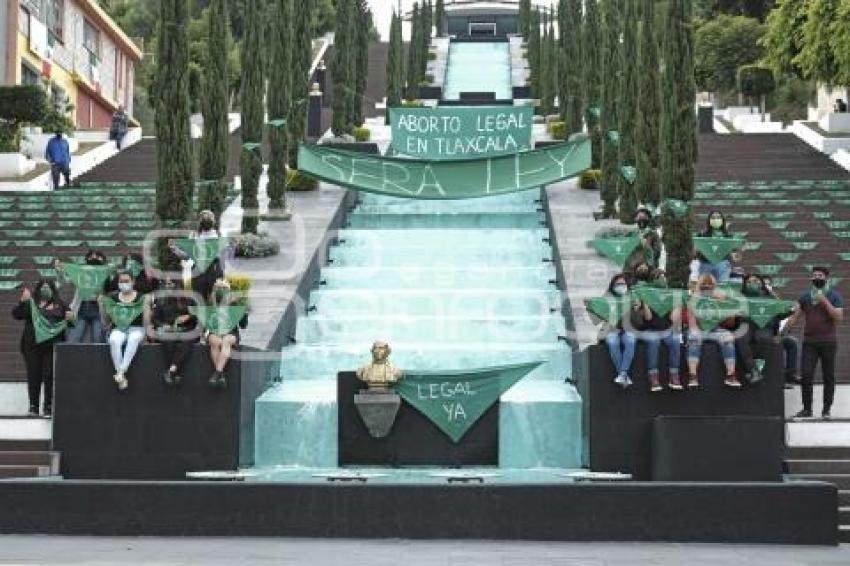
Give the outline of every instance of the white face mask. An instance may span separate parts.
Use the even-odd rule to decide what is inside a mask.
[[[628,292],[628,288],[627,285],[623,285],[621,284],[619,285],[615,285],[613,288],[614,293],[619,296],[623,296],[624,295]]]
[[[132,291],[133,287],[132,283],[128,282],[120,282],[118,285],[119,290],[124,293],[128,293]]]

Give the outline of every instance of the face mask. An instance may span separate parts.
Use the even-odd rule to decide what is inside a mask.
[[[824,279],[812,279],[812,284],[815,288],[819,289],[823,289],[826,285],[827,281]]]
[[[200,229],[203,231],[208,231],[212,229],[214,224],[210,221],[205,220],[200,222]]]
[[[760,294],[761,288],[761,286],[757,283],[751,283],[746,286],[746,290],[749,295],[756,295]]]
[[[618,284],[613,287],[613,291],[615,295],[621,296],[625,295],[628,291],[628,285]]]
[[[709,223],[712,229],[718,229],[722,228],[723,224],[723,219],[721,218],[712,218]]]
[[[704,287],[700,287],[700,291],[705,292],[711,292],[715,289],[713,287],[709,287],[703,286]]]
[[[104,259],[96,256],[92,257],[91,257],[86,260],[87,265],[92,265],[97,266],[104,265]]]
[[[132,291],[133,289],[133,284],[129,282],[120,282],[118,285],[119,290],[124,293],[128,293]]]
[[[46,286],[39,289],[39,297],[44,300],[48,300],[52,299],[53,295],[53,290],[49,287]]]
[[[646,229],[649,225],[649,221],[645,219],[638,219],[637,224],[638,228],[642,230]]]

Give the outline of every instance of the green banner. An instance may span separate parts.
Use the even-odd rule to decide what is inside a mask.
[[[687,291],[680,289],[668,289],[656,287],[649,285],[636,286],[632,293],[650,308],[653,312],[659,316],[665,316],[676,308],[680,307],[687,301]]]
[[[733,237],[719,237],[715,238],[709,237],[697,237],[696,235],[693,239],[693,244],[696,250],[702,254],[710,263],[717,263],[723,260],[727,257],[734,251],[743,247],[745,241],[741,238]]]
[[[591,165],[591,148],[589,139],[585,139],[554,145],[541,149],[512,155],[464,160],[432,161],[375,156],[314,145],[299,146],[298,163],[299,171],[331,183],[355,190],[404,198],[427,199],[457,199],[481,197],[516,192],[536,188],[578,175]]]
[[[38,307],[35,301],[31,299],[30,304],[31,318],[34,330],[35,338],[37,344],[41,344],[54,338],[66,330],[68,324],[65,320],[54,322],[47,319]]]
[[[501,366],[476,370],[466,370],[431,372],[405,372],[403,380],[396,385],[394,389],[407,402],[427,417],[450,438],[457,443],[475,423],[499,398],[506,391],[543,362],[527,363]]]
[[[231,333],[236,327],[245,315],[247,309],[247,305],[229,305],[227,306],[189,306],[189,312],[198,318],[199,324],[212,334],[219,336],[224,336]]]
[[[135,303],[124,303],[116,301],[108,297],[103,297],[102,304],[104,311],[112,322],[114,326],[120,330],[125,331],[132,325],[133,321],[143,313],[145,306],[144,301],[140,296]]]
[[[201,272],[205,272],[210,265],[217,259],[222,251],[228,247],[229,243],[227,238],[211,238],[193,239],[181,239],[175,240],[175,245],[193,260],[197,269]]]
[[[65,263],[61,268],[66,278],[72,282],[80,296],[81,300],[92,300],[102,293],[104,284],[116,270],[115,265],[83,265],[71,263]]]
[[[776,317],[790,313],[795,303],[791,301],[780,300],[771,298],[748,298],[746,301],[747,313],[747,317],[755,323],[758,327],[763,328],[773,321]]]
[[[733,299],[725,299],[721,300],[708,297],[693,297],[687,306],[693,313],[702,331],[709,332],[713,331],[720,323],[729,318],[743,314],[744,308],[740,301]]]
[[[590,242],[591,246],[600,254],[610,259],[617,265],[621,267],[624,266],[627,260],[634,251],[640,245],[641,237],[639,233],[635,232],[626,236],[618,237],[597,238]]]
[[[633,298],[629,295],[621,297],[608,296],[591,298],[585,300],[585,306],[590,312],[602,320],[607,322],[614,327],[619,324],[632,306]]]
[[[430,108],[398,107],[390,109],[390,121],[392,132],[391,148],[398,154],[419,159],[441,160],[466,159],[477,157],[513,154],[530,150],[533,119],[533,108],[529,106],[516,107],[506,106],[483,106],[479,107],[442,107]]]

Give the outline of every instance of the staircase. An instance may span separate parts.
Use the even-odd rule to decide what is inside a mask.
[[[41,478],[59,475],[60,453],[50,451],[50,440],[0,440],[0,480],[18,478]]]
[[[839,491],[838,503],[839,507],[839,541],[843,543],[850,543],[850,447],[830,447],[797,446],[789,447],[786,457],[787,470],[791,478],[826,482],[835,484]]]

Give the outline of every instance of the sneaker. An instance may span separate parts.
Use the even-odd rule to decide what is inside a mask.
[[[655,373],[650,375],[650,392],[659,392],[663,390],[663,386],[661,384],[657,373]]]
[[[749,382],[750,385],[754,385],[759,383],[764,380],[764,376],[758,368],[754,368],[751,376]]]
[[[802,410],[795,414],[793,418],[798,419],[808,419],[813,417],[813,412],[809,409],[802,409]]]
[[[822,419],[827,420],[831,420],[831,414],[830,409],[824,409],[821,415]]]
[[[740,388],[742,385],[740,381],[738,380],[737,376],[733,374],[726,377],[723,384],[731,388]]]
[[[182,380],[182,376],[178,374],[174,373],[173,375],[172,373],[173,384],[174,386],[178,386],[181,384]]]
[[[210,377],[208,381],[209,386],[213,388],[217,388],[219,385],[218,386],[219,377],[219,373],[218,371],[214,371]]]
[[[628,374],[624,374],[624,383],[623,385],[624,389],[627,388],[631,387],[633,385],[633,381],[632,380]]]
[[[227,382],[224,376],[223,372],[219,372],[218,371],[219,375],[217,382],[217,387],[220,389],[225,389],[227,386]]]
[[[785,390],[793,390],[794,388],[794,384],[789,382],[785,382],[784,387]]]
[[[52,416],[52,406],[48,404],[45,404],[43,408],[42,415],[46,418],[51,418]]]
[[[678,373],[671,373],[669,378],[668,387],[672,390],[680,391],[683,390],[683,387]]]
[[[699,381],[697,377],[694,376],[689,378],[687,386],[690,389],[696,389],[700,387]]]
[[[622,387],[627,387],[626,383],[627,383],[628,378],[626,374],[624,373],[619,373],[614,380],[614,383],[621,386]]]
[[[125,391],[128,387],[129,383],[123,373],[119,372],[114,375],[113,379],[119,391]]]
[[[163,372],[162,377],[165,384],[171,387],[175,386],[175,381],[173,373],[169,370],[167,370]]]

